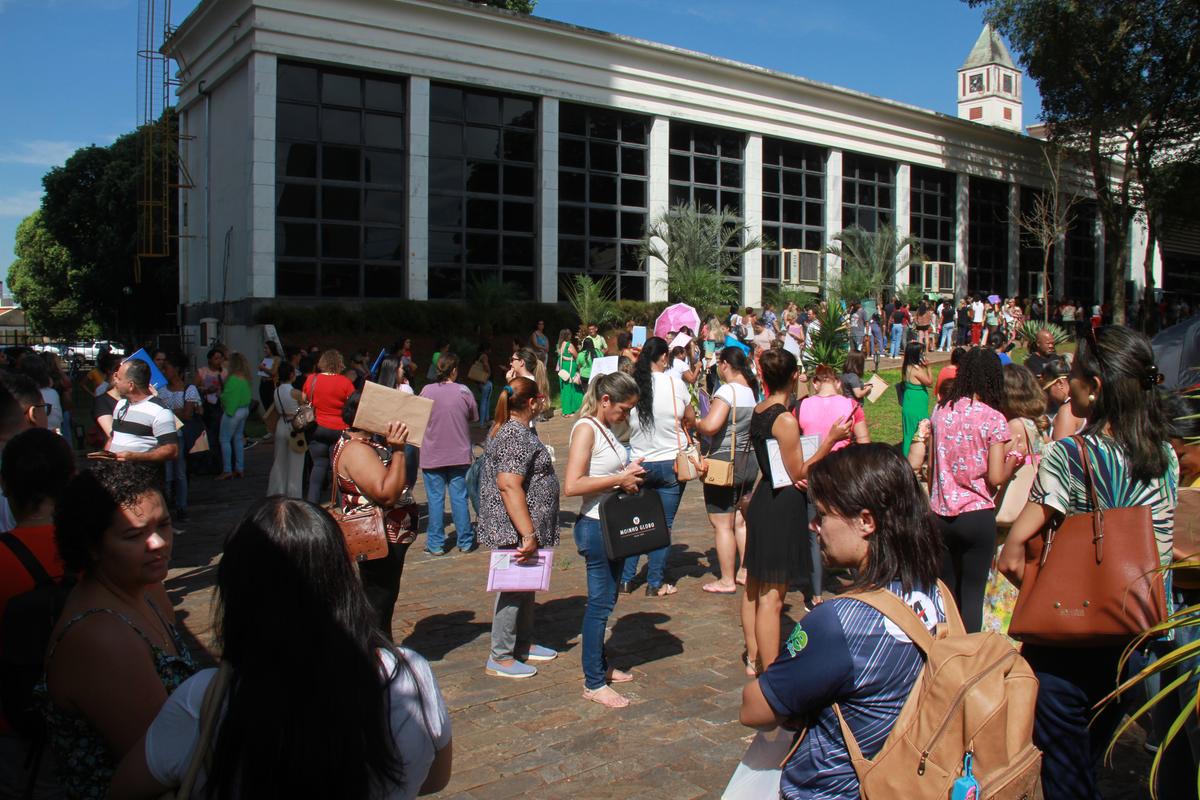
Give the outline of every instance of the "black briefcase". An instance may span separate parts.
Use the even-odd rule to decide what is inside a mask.
[[[608,559],[613,561],[644,554],[670,545],[670,534],[661,500],[656,492],[643,490],[636,494],[617,492],[604,499],[599,506],[603,543]]]

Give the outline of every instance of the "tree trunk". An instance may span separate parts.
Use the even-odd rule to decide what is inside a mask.
[[[1152,215],[1147,214],[1147,239],[1145,252],[1144,273],[1144,288],[1142,306],[1142,332],[1150,335],[1151,310],[1156,307],[1154,292],[1155,287],[1154,276],[1154,255],[1157,243],[1157,227],[1154,222]]]
[[[1116,231],[1110,231],[1106,224],[1105,237],[1105,280],[1111,287],[1109,295],[1113,306],[1113,325],[1124,325],[1126,321],[1125,309],[1126,301],[1126,281],[1129,245],[1128,238],[1128,222],[1125,218],[1126,214],[1120,213],[1121,221],[1116,227]]]
[[[1051,248],[1043,248],[1043,318],[1044,324],[1049,325],[1050,313],[1051,295],[1050,272],[1053,255]]]

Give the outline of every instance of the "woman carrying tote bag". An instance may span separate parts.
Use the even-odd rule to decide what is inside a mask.
[[[1148,507],[1155,547],[1160,565],[1171,563],[1179,465],[1169,442],[1171,428],[1157,391],[1158,373],[1148,339],[1125,327],[1110,326],[1098,330],[1080,340],[1069,378],[1071,412],[1086,421],[1082,435],[1052,443],[1045,451],[1027,503],[1008,535],[997,566],[1016,585],[1026,592],[1026,547],[1055,519],[1093,512],[1093,496],[1101,509]],[[1093,720],[1093,705],[1115,688],[1123,644],[1077,642],[1072,647],[1025,643],[1022,652],[1040,680],[1033,742],[1044,751],[1042,774],[1044,796],[1049,800],[1064,798],[1099,798],[1095,768],[1122,714],[1119,704],[1110,704]],[[1129,539],[1136,531],[1108,526],[1104,544],[1108,559],[1141,543]],[[1091,557],[1069,566],[1079,570],[1097,568]],[[1017,629],[1022,610],[1019,602],[1012,626]],[[1054,563],[1051,553],[1043,569]]]

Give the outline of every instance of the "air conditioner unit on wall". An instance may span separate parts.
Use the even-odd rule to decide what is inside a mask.
[[[951,262],[923,262],[923,270],[922,291],[929,293],[954,293],[955,264]]]
[[[798,285],[804,284],[808,285],[819,286],[821,281],[821,254],[817,251],[798,249],[782,249],[781,254],[781,276],[783,284]]]

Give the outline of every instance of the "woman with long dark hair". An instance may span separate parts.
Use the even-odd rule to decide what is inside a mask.
[[[796,718],[807,720],[807,732],[782,768],[782,797],[859,797],[860,786],[834,708],[836,703],[865,757],[873,757],[883,745],[925,664],[921,651],[876,610],[848,597],[835,597],[810,612],[787,639],[788,657],[780,658],[743,690],[741,723],[767,731]],[[904,600],[932,631],[945,620],[944,599],[936,586],[941,547],[929,524],[929,505],[911,470],[891,446],[868,444],[841,449],[814,466],[807,479],[818,512],[810,526],[820,541],[823,562],[828,568],[850,570],[852,591],[888,590]]]
[[[1175,554],[1173,536],[1179,465],[1169,442],[1173,430],[1158,393],[1158,372],[1148,339],[1126,327],[1108,326],[1088,334],[1079,341],[1069,380],[1071,412],[1086,422],[1081,435],[1054,442],[1045,451],[1027,503],[1009,533],[998,562],[999,569],[1019,588],[1024,574],[1026,544],[1057,516],[1092,512],[1090,494],[1084,482],[1080,446],[1086,448],[1098,504],[1104,509],[1144,505],[1150,507],[1161,564],[1168,565]],[[1094,721],[1092,706],[1114,689],[1123,646],[1101,645],[1065,648],[1027,644],[1021,650],[1040,680],[1033,742],[1044,751],[1042,777],[1045,798],[1099,798],[1095,768],[1121,716],[1119,704],[1109,704]]]
[[[708,413],[697,422],[696,430],[702,437],[702,455],[706,461],[733,461],[733,483],[729,486],[703,484],[703,491],[706,510],[715,533],[715,543],[720,571],[716,581],[701,586],[704,591],[719,594],[732,594],[736,592],[736,585],[745,583],[744,566],[739,571],[737,564],[745,561],[746,521],[738,507],[738,501],[752,486],[759,472],[752,453],[750,425],[759,390],[758,382],[750,368],[749,360],[742,350],[729,346],[718,353],[716,368],[723,383],[713,396]]]
[[[984,593],[997,542],[995,490],[1007,483],[1025,456],[1010,450],[1011,433],[1001,408],[1004,404],[1004,378],[999,358],[993,350],[975,347],[964,355],[952,387],[935,409],[931,422],[921,425],[911,442],[909,461],[915,470],[924,471],[928,461],[930,501],[936,529],[946,546],[941,576],[957,600],[968,632],[981,630]]]
[[[780,623],[784,600],[791,582],[807,573],[810,559],[806,538],[796,528],[807,520],[807,498],[798,485],[807,479],[809,467],[802,453],[798,421],[788,410],[798,373],[797,361],[787,350],[768,350],[759,360],[766,398],[754,408],[750,426],[751,441],[762,477],[748,506],[746,556],[747,582],[741,612],[746,648],[745,660],[748,674],[759,674],[779,655]],[[847,420],[833,426],[810,460],[816,461],[828,455],[836,443],[848,437],[851,428]],[[780,462],[786,475],[778,474]]]
[[[910,342],[905,348],[901,371],[902,379],[901,405],[902,417],[902,450],[907,457],[912,437],[917,431],[921,421],[929,418],[929,408],[930,388],[933,382],[926,360],[924,346],[918,342]]]
[[[678,481],[675,472],[675,461],[688,439],[690,429],[695,425],[695,409],[691,404],[688,389],[682,380],[668,372],[669,346],[665,340],[655,336],[647,339],[635,361],[633,375],[638,388],[638,401],[630,419],[630,445],[633,458],[642,460],[645,471],[644,489],[656,492],[662,502],[668,528],[672,527],[686,484]],[[677,593],[677,588],[665,578],[669,545],[648,554],[646,594],[657,598]],[[626,558],[621,578],[621,590],[629,592],[637,572],[640,556]]]
[[[263,797],[409,798],[442,789],[450,779],[451,735],[447,711],[429,664],[415,652],[390,645],[379,632],[336,523],[316,506],[295,500],[272,496],[252,508],[229,537],[217,569],[216,638],[229,679],[221,701],[223,711],[193,796],[221,800]],[[143,739],[122,762],[111,798],[155,797],[181,783],[197,741],[201,703],[218,670],[207,668],[179,686],[158,715]]]

